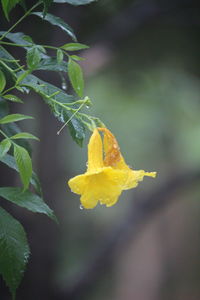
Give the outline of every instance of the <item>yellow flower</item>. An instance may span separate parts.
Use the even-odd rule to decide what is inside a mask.
[[[69,180],[68,184],[73,192],[81,195],[81,204],[84,208],[89,209],[94,208],[99,201],[101,205],[104,204],[108,207],[114,205],[117,201],[122,191],[128,189],[134,188],[138,185],[138,181],[142,181],[144,176],[156,177],[156,172],[146,172],[143,170],[134,171],[125,162],[121,154],[117,141],[111,132],[106,128],[95,128],[88,144],[88,159],[87,170],[84,174],[76,176]],[[104,133],[103,143],[99,131]]]

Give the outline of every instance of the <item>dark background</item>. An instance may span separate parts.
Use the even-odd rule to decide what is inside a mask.
[[[66,4],[52,5],[50,12],[63,18],[75,31],[80,42],[90,45],[90,49],[81,53],[87,59],[82,63],[86,81],[86,94],[93,100],[93,108],[88,112],[99,117],[116,136],[128,164],[135,168],[159,172],[156,179],[147,178],[134,190],[124,192],[116,205],[111,208],[98,207],[91,211],[79,209],[79,197],[71,193],[67,185],[68,179],[85,171],[87,156],[87,140],[81,150],[72,140],[66,129],[60,136],[55,135],[61,125],[53,116],[43,101],[34,94],[25,98],[26,102],[22,109],[19,105],[12,106],[12,112],[30,113],[36,120],[23,122],[23,128],[41,138],[41,143],[33,143],[33,155],[34,165],[41,179],[45,200],[55,212],[59,219],[59,227],[44,216],[35,214],[7,204],[2,198],[0,203],[23,224],[27,232],[32,254],[22,283],[17,294],[18,300],[45,300],[78,299],[97,300],[106,299],[125,300],[200,300],[200,264],[199,260],[200,240],[200,192],[199,188],[200,172],[200,87],[199,83],[200,51],[200,11],[198,1],[174,0],[147,1],[100,0],[89,5],[76,7]],[[20,24],[16,30],[32,35],[34,42],[60,46],[71,41],[65,33],[31,15]],[[0,165],[0,186],[19,185],[19,180],[13,172]],[[41,72],[37,76],[61,86],[59,76],[50,72]],[[0,299],[4,300],[11,299],[7,289],[1,281]],[[21,7],[17,7],[10,16],[13,23],[22,15]],[[16,57],[23,58],[24,51],[9,49]],[[2,28],[9,28],[1,12],[0,23]]]

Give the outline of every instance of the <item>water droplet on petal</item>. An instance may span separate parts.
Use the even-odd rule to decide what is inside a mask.
[[[84,208],[81,204],[79,208],[81,209],[79,210],[81,210],[85,209]]]
[[[88,105],[86,105],[86,108],[89,109],[91,107]]]

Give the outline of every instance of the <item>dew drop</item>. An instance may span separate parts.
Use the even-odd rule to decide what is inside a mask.
[[[28,94],[29,94],[29,92],[30,90],[26,88],[24,88],[25,93]]]
[[[81,210],[85,209],[84,208],[81,204],[79,208],[81,209],[79,210]]]
[[[91,107],[88,105],[86,105],[86,108],[89,109]]]
[[[67,86],[65,82],[62,82],[62,89],[65,90],[67,89]]]

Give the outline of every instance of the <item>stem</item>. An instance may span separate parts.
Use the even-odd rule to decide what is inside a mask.
[[[1,61],[2,61],[13,63],[17,63],[21,61],[19,60],[14,59],[10,59],[2,58],[1,56]],[[0,41],[0,43],[1,43],[1,42]]]
[[[20,44],[18,44],[10,42],[1,41],[1,37],[0,40],[0,44],[8,45],[8,46],[23,47],[32,47],[32,43],[31,45],[27,44],[26,45]]]
[[[56,50],[58,50],[60,48],[58,47],[47,45],[41,45],[42,47],[51,49]]]
[[[20,44],[9,42],[1,41],[2,38],[5,37],[5,33],[0,39],[0,44],[11,46],[26,48],[27,47],[33,47],[33,44]],[[56,50],[60,49],[59,47],[47,45],[39,45],[37,46],[43,46],[41,47],[54,50],[58,51]],[[63,53],[69,58],[70,56],[66,51],[62,49]],[[6,33],[7,34],[9,31],[6,32]]]
[[[1,95],[3,96],[4,94],[8,94],[6,93],[16,88],[16,85],[15,85],[11,87],[6,90],[3,91]]]
[[[64,105],[65,104],[57,101],[57,100],[50,98],[52,97],[47,97],[48,99],[49,100],[57,104],[67,110],[73,111],[77,111],[75,109],[69,108],[68,107]]]
[[[98,126],[102,127],[106,127],[105,125],[99,118],[90,116],[84,113],[80,113],[81,117],[88,119],[91,123],[92,124],[96,122],[100,125],[97,126],[100,127]],[[82,122],[84,122],[83,119]],[[96,125],[94,127],[97,127]]]
[[[8,45],[9,46],[24,47],[33,47],[33,44],[19,44],[11,42],[9,42],[1,41],[1,37],[0,39],[0,44]],[[47,45],[39,45],[37,46],[42,46],[42,47],[51,49],[56,50],[61,49],[58,47]]]
[[[0,64],[4,66],[10,73],[13,73],[13,71],[10,67],[6,66],[8,65],[6,64],[2,61],[0,59]],[[16,76],[14,73],[13,75],[16,77]]]
[[[15,24],[10,27],[10,29],[3,34],[0,39],[1,40],[6,37],[6,35],[14,29],[20,22],[30,14],[32,10],[33,10],[43,2],[41,1],[40,1],[37,3],[28,10]]]
[[[1,129],[0,132],[5,138],[10,139]]]

